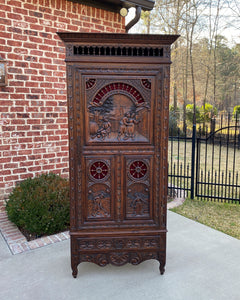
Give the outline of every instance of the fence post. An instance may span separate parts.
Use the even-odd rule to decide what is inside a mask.
[[[196,138],[196,124],[193,124],[192,139],[192,154],[191,171],[191,199],[195,198],[194,197],[194,183],[195,167],[195,150],[196,144],[195,146]]]

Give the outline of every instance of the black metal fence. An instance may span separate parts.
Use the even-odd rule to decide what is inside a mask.
[[[168,171],[169,193],[170,197],[177,193],[179,197],[183,192],[188,194],[188,196],[192,198],[196,197],[207,200],[223,202],[240,202],[240,123],[238,118],[229,115],[213,119],[207,123],[194,125],[188,129],[186,125],[184,130],[170,128],[169,145]]]

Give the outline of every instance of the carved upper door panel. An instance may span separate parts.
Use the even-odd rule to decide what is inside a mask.
[[[146,143],[150,144],[152,141],[152,131],[150,130],[152,121],[151,115],[152,111],[151,96],[152,98],[151,82],[151,78],[135,79],[120,77],[111,78],[102,76],[98,77],[83,76],[85,84],[85,117],[86,142],[87,144],[96,143],[111,143],[111,145],[122,143],[124,144],[135,143]]]

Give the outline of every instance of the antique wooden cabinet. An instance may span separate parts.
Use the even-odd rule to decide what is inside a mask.
[[[135,265],[149,259],[157,259],[160,263],[160,274],[164,273],[166,253],[166,212],[168,183],[167,178],[168,115],[169,109],[170,53],[170,46],[179,36],[76,33],[59,33],[60,38],[66,43],[67,80],[69,124],[70,170],[71,205],[71,260],[73,276],[77,277],[77,265],[82,262],[92,262],[104,267],[108,263],[119,266],[130,263]]]

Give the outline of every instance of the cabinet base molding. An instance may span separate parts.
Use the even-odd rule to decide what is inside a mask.
[[[73,277],[76,278],[78,273],[78,265],[83,262],[91,262],[103,267],[109,264],[116,266],[122,266],[128,263],[133,265],[137,265],[144,261],[152,259],[158,260],[160,264],[159,269],[161,274],[163,274],[165,270],[166,254],[165,248],[166,238],[166,233],[158,236],[144,236],[115,237],[91,238],[71,236],[72,260],[71,259],[72,273]]]

